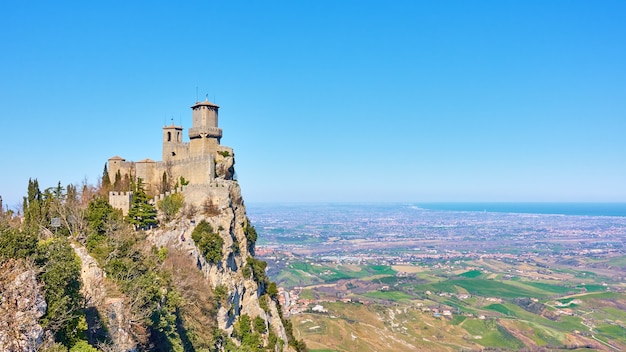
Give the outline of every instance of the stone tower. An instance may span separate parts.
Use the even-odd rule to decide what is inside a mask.
[[[163,136],[162,159],[163,161],[174,160],[179,160],[188,157],[188,154],[186,146],[182,141],[183,130],[182,126],[175,126],[172,122],[172,125],[163,127]]]
[[[218,112],[219,106],[212,103],[207,100],[203,102],[197,102],[192,107],[192,126],[188,132],[190,142],[189,157],[205,157],[216,152],[222,136],[222,130],[218,126]]]

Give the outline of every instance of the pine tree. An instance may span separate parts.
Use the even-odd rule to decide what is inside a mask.
[[[108,171],[107,164],[105,163],[102,177],[101,186],[101,190],[103,195],[106,195],[112,188],[111,182]]]
[[[122,177],[120,171],[121,170],[118,170],[115,175],[115,180],[113,186],[114,190],[117,191],[121,191],[122,189]]]
[[[165,194],[166,192],[170,191],[170,188],[168,180],[167,173],[164,171],[162,175],[161,185],[160,188],[160,192],[161,194]]]
[[[23,207],[24,217],[24,224],[27,229],[38,231],[38,228],[42,220],[42,213],[41,209],[42,201],[42,194],[39,188],[37,179],[29,179],[27,197],[24,197]]]
[[[135,226],[135,228],[148,228],[157,224],[156,214],[157,215],[155,207],[148,203],[149,199],[145,191],[143,184],[142,179],[138,178],[134,186],[132,202],[126,218],[126,221]]]

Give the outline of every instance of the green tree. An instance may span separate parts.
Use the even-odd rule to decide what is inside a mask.
[[[38,239],[36,233],[32,233],[27,231],[21,231],[15,228],[11,228],[6,224],[0,223],[0,261],[9,258],[26,258],[32,256],[36,251],[37,241]]]
[[[157,202],[158,207],[164,214],[166,221],[171,220],[178,212],[182,207],[184,203],[184,196],[180,193],[174,193]]]
[[[120,170],[118,170],[115,175],[115,178],[113,186],[114,191],[117,191],[128,190],[123,187],[123,185],[122,177],[120,171]]]
[[[141,228],[143,229],[151,227],[157,224],[156,213],[154,206],[149,203],[149,199],[143,186],[142,179],[138,178],[136,183],[134,189],[132,202],[126,218],[127,222],[135,226],[135,228]]]
[[[46,313],[41,320],[43,326],[54,334],[56,340],[70,347],[83,337],[84,331],[80,328],[81,316],[81,308],[83,299],[79,291],[81,283],[80,279],[81,267],[80,260],[76,255],[65,238],[60,237],[39,242],[37,247],[36,264],[42,269],[37,280],[44,283],[45,298],[47,305]]]
[[[24,199],[23,203],[24,221],[24,227],[30,231],[39,232],[39,226],[43,224],[42,203],[42,194],[39,188],[37,179],[29,179],[27,195]]]
[[[171,190],[170,183],[167,176],[167,173],[164,171],[162,175],[162,178],[161,183],[159,189],[160,193],[163,194]]]
[[[113,184],[112,186],[108,170],[107,163],[105,163],[101,180],[101,194],[103,195],[107,195],[109,191],[113,190]]]
[[[116,221],[120,221],[120,212],[112,207],[104,197],[100,196],[91,200],[89,203],[86,214],[90,234],[95,234],[104,235],[108,228],[114,227]]]

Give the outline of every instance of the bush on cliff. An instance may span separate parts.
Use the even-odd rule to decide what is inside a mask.
[[[181,209],[184,203],[184,196],[180,193],[175,193],[165,197],[164,199],[157,202],[157,207],[163,212],[166,221],[170,221]]]
[[[214,264],[218,263],[222,258],[222,249],[224,241],[219,234],[215,232],[210,224],[203,219],[196,227],[192,233],[192,238],[207,261]]]

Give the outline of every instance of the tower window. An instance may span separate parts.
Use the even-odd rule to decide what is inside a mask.
[[[167,140],[168,142],[171,141],[171,132],[168,131],[167,134]]]

